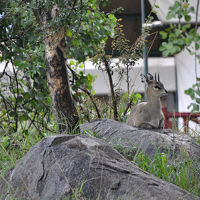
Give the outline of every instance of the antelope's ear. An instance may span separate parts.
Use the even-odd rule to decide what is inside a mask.
[[[141,82],[145,83],[143,82],[147,81],[145,82],[148,83],[153,80],[153,76],[149,73],[145,74],[147,75],[141,74],[140,73],[141,78]]]
[[[153,80],[153,75],[149,73],[147,73],[147,75],[145,76],[147,76],[149,80]]]
[[[148,81],[149,81],[147,76],[143,74],[140,74],[142,84],[143,83],[145,82],[148,83]]]

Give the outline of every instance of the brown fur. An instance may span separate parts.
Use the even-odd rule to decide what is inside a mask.
[[[164,124],[164,119],[163,114],[161,108],[161,104],[160,97],[165,96],[167,92],[163,85],[160,81],[158,75],[158,82],[155,74],[155,80],[153,80],[153,76],[150,74],[145,75],[147,76],[142,76],[145,77],[147,84],[146,94],[147,98],[147,102],[143,102],[136,105],[134,109],[131,112],[128,118],[127,123],[128,125],[136,127],[152,129],[150,128],[163,128]]]

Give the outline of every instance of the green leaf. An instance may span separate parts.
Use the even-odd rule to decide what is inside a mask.
[[[29,119],[28,114],[24,114],[19,117],[20,121],[27,121]]]
[[[192,6],[190,7],[188,12],[194,13],[195,11],[194,7]]]
[[[72,37],[72,33],[71,30],[68,29],[66,34],[68,38],[69,36],[71,38]]]
[[[196,101],[199,105],[200,103],[200,98],[196,98]]]
[[[114,14],[110,14],[109,13],[108,18],[111,19],[115,21],[116,19],[115,15]]]
[[[175,13],[173,12],[169,12],[166,17],[167,20],[169,20],[176,17]]]
[[[15,111],[11,111],[8,113],[10,117],[15,117],[17,113]]]
[[[23,95],[24,99],[27,100],[31,98],[31,94],[29,92],[25,92]]]
[[[191,20],[191,16],[187,15],[184,16],[184,17],[187,22],[190,22]]]
[[[18,96],[17,99],[18,103],[23,102],[24,98],[22,96]]]
[[[182,31],[184,32],[191,27],[191,24],[187,24],[182,26]]]
[[[72,59],[69,64],[70,64],[70,66],[76,65],[75,64],[75,63]]]
[[[89,82],[93,82],[94,80],[94,79],[93,75],[89,74],[88,75],[88,80]]]
[[[196,111],[198,112],[199,110],[199,105],[197,104],[192,103],[191,106],[193,107],[192,110],[193,112]]]
[[[7,111],[4,109],[1,110],[1,111],[3,115],[6,114]]]
[[[176,1],[175,2],[175,3],[173,7],[172,6],[172,10],[175,10],[181,6],[180,2]]]
[[[193,100],[195,95],[194,94],[194,90],[191,88],[188,89],[183,92],[188,95],[189,95]]]
[[[78,66],[82,69],[84,68],[84,64],[82,63]]]
[[[77,47],[80,45],[80,41],[78,40],[73,40],[73,44]]]
[[[137,93],[135,95],[136,100],[137,99],[141,99],[142,98],[141,94]]]
[[[167,32],[161,31],[158,33],[161,35],[162,39],[166,39],[168,35]]]
[[[5,137],[2,137],[0,143],[4,146],[2,147],[7,148],[9,146],[10,142],[10,138],[7,136],[3,136]]]
[[[200,46],[198,43],[195,43],[195,50],[199,50]]]
[[[190,3],[185,3],[183,7],[186,8],[188,8],[189,4]]]
[[[157,11],[156,11],[152,9],[151,11],[152,13],[157,14]]]

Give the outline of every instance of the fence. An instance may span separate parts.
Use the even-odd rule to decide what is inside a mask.
[[[167,108],[165,107],[162,108],[165,119],[165,121],[164,128],[166,129],[170,128],[174,128],[175,126],[170,119],[171,118],[175,119],[178,118],[183,118],[184,130],[185,133],[188,134],[189,128],[189,121],[192,121],[196,123],[196,124],[200,124],[200,113],[181,112],[168,112]]]

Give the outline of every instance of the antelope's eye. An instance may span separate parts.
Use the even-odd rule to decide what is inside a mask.
[[[155,89],[162,89],[158,86],[154,86]]]

